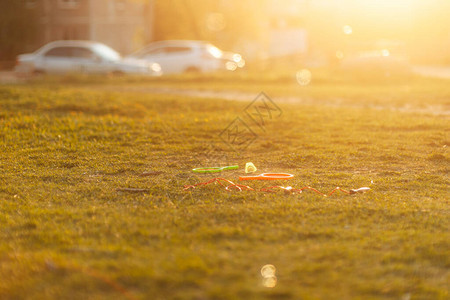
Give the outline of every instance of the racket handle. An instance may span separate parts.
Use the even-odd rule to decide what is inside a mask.
[[[232,166],[228,166],[223,168],[223,170],[230,170],[237,169],[240,167],[238,165],[234,165]]]
[[[371,190],[369,187],[363,187],[356,189],[351,189],[350,192],[349,190],[350,194],[360,193],[364,193]]]

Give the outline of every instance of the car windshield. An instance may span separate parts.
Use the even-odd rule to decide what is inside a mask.
[[[100,44],[96,44],[94,47],[94,51],[101,57],[111,61],[117,61],[121,59],[121,55],[117,52],[111,48],[105,45]]]

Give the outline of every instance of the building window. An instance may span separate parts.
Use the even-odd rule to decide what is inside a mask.
[[[80,0],[58,0],[58,3],[61,8],[77,8],[79,5]]]

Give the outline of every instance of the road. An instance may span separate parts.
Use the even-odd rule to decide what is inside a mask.
[[[450,66],[413,66],[412,68],[414,73],[425,77],[441,78],[446,79],[450,79]]]

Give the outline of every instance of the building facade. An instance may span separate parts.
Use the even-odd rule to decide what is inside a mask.
[[[91,40],[104,43],[124,54],[130,53],[148,42],[152,40],[153,23],[152,8],[152,0],[39,0],[25,0],[25,5],[27,9],[36,10],[39,19],[40,31],[37,40],[37,45],[33,45],[35,48],[55,40]]]

